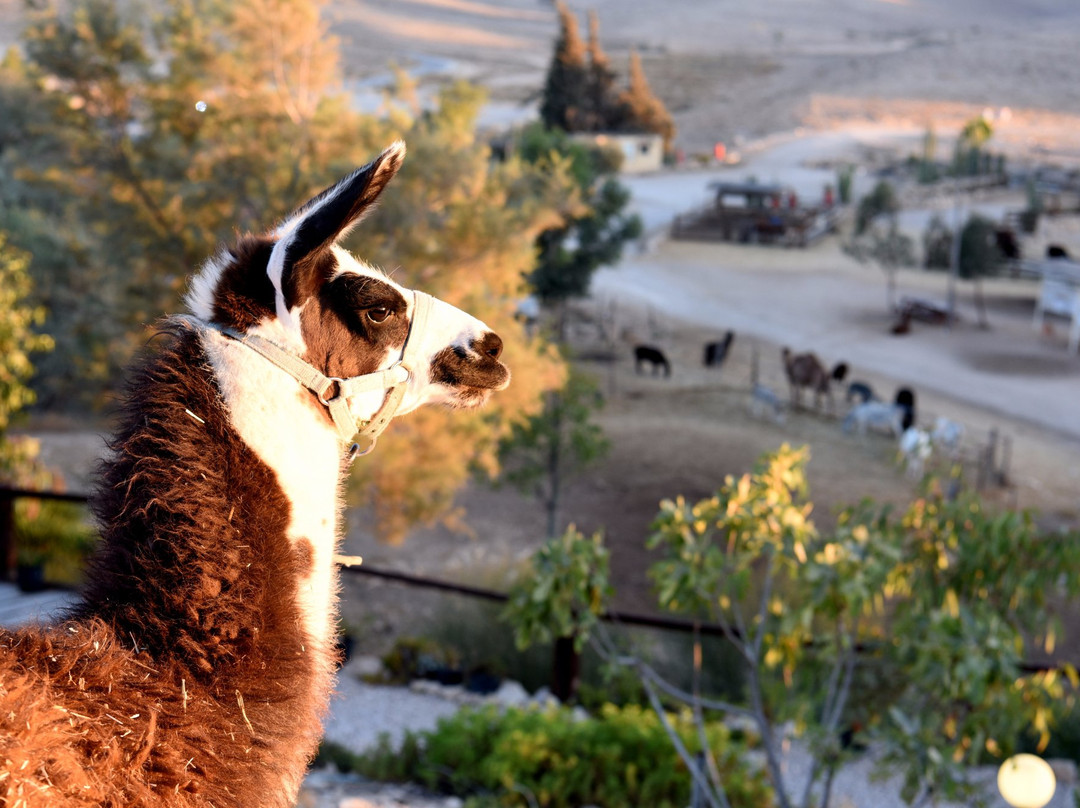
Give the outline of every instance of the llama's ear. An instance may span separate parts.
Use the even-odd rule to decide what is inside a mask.
[[[402,165],[406,150],[404,142],[398,140],[367,165],[357,170],[309,201],[290,216],[274,233],[277,239],[268,268],[269,275],[277,290],[291,300],[285,300],[287,309],[295,305],[301,279],[286,277],[294,274],[293,269],[300,263],[315,263],[312,259],[325,251],[345,235],[371,208],[377,198]]]

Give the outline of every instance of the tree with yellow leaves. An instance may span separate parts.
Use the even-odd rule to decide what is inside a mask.
[[[374,505],[379,535],[400,540],[410,525],[443,514],[472,466],[495,467],[495,442],[511,421],[540,407],[540,391],[561,386],[563,362],[544,341],[528,339],[512,316],[526,275],[534,266],[536,236],[577,208],[580,193],[564,169],[544,170],[515,158],[497,165],[474,131],[482,94],[462,84],[445,89],[434,109],[419,112],[392,104],[384,118],[358,112],[340,88],[336,47],[320,14],[324,4],[292,0],[165,0],[150,19],[144,7],[111,0],[66,0],[37,10],[24,37],[28,61],[0,71],[0,177],[12,179],[0,201],[0,225],[9,224],[13,242],[33,255],[30,266],[59,346],[40,378],[47,405],[75,399],[84,406],[107,396],[136,347],[147,341],[143,325],[178,309],[186,279],[234,230],[268,231],[267,213],[301,202],[399,137],[407,140],[411,157],[372,217],[353,235],[352,249],[402,280],[474,313],[502,334],[515,381],[487,410],[456,419],[422,412],[396,423],[380,445],[378,464],[357,463],[356,493]]]

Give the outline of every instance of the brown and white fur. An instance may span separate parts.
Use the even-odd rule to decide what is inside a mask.
[[[350,377],[389,367],[399,357],[412,317],[413,295],[335,244],[360,219],[399,168],[405,147],[399,143],[310,202],[269,235],[244,237],[210,261],[191,285],[188,302],[195,319],[166,321],[167,344],[146,360],[130,385],[124,415],[93,503],[103,536],[81,602],[57,626],[0,632],[0,805],[35,806],[291,806],[318,740],[332,685],[337,585],[333,558],[339,532],[345,446],[317,397],[256,352],[203,323],[261,335],[299,355],[327,376]],[[421,341],[422,367],[415,368],[399,414],[426,404],[475,407],[510,380],[499,358],[502,341],[481,322],[441,301],[435,301],[425,331],[408,338]],[[352,415],[368,419],[380,405],[384,394],[376,391],[349,400]]]
[[[823,398],[831,411],[833,404],[832,395],[830,387],[831,381],[842,381],[847,371],[847,365],[839,362],[830,373],[814,353],[793,354],[786,346],[782,350],[782,359],[789,384],[792,406],[798,409],[801,405],[800,393],[802,388],[806,388],[813,392],[815,408],[820,408]]]

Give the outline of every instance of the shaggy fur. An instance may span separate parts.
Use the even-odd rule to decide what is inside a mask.
[[[332,687],[337,585],[333,560],[340,521],[340,484],[344,446],[322,403],[293,377],[249,347],[211,327],[180,318],[166,323],[163,343],[132,379],[119,429],[92,503],[103,539],[88,572],[83,601],[58,626],[0,632],[0,805],[10,808],[195,808],[287,808],[293,805],[308,761],[315,751]],[[325,375],[348,377],[383,370],[403,356],[408,334],[411,371],[397,414],[431,403],[473,407],[509,383],[509,370],[497,360],[503,343],[483,323],[441,301],[431,301],[423,328],[410,332],[411,293],[335,246],[398,169],[405,145],[398,144],[311,202],[270,237],[246,237],[211,260],[193,283],[188,299],[195,316],[285,344]],[[374,388],[347,399],[349,418],[371,419],[386,392]]]
[[[102,547],[89,573],[85,602],[65,622],[45,632],[0,632],[3,666],[0,676],[0,755],[5,773],[0,789],[8,806],[124,805],[287,805],[318,740],[327,689],[313,686],[315,670],[295,617],[296,582],[306,560],[284,540],[290,507],[272,473],[232,430],[196,335],[189,330],[169,337],[171,344],[146,364],[133,383],[124,418],[93,506],[103,528]],[[284,740],[300,748],[291,760],[279,754]]]

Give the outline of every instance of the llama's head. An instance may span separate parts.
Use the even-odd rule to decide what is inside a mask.
[[[405,143],[397,142],[368,164],[310,200],[266,236],[246,236],[211,260],[193,281],[187,300],[196,317],[242,335],[264,339],[299,357],[330,379],[347,380],[392,369],[403,379],[398,415],[430,402],[469,408],[483,403],[492,391],[506,388],[511,374],[499,360],[503,340],[479,320],[444,302],[402,287],[382,272],[354,258],[336,243],[363,217],[398,170],[405,155]],[[366,384],[327,391],[327,397],[346,392],[349,413],[355,422],[369,419],[384,404],[385,388],[362,389]]]

